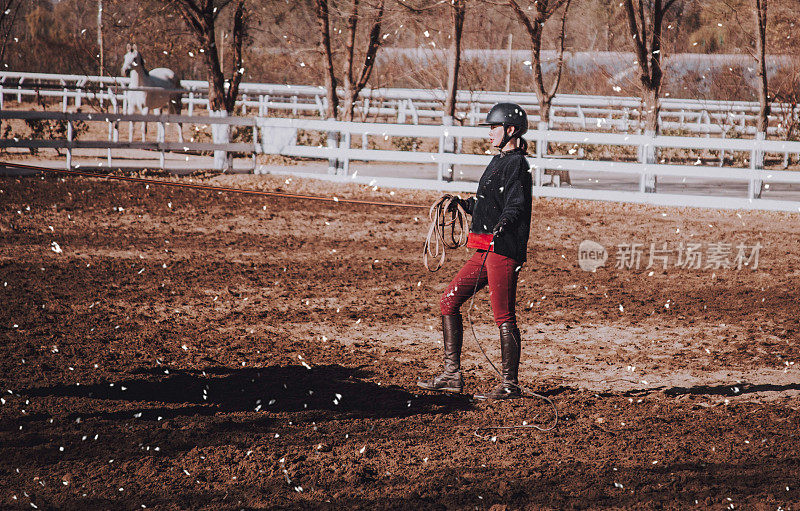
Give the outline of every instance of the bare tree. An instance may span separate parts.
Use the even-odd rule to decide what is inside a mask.
[[[450,4],[452,17],[452,26],[451,39],[447,54],[447,72],[448,70],[444,111],[444,123],[452,126],[455,116],[458,87],[458,80],[461,61],[461,45],[464,23],[466,15],[466,0],[452,0]]]
[[[768,80],[766,66],[766,36],[768,0],[753,0],[754,12],[757,28],[755,42],[755,57],[757,64],[759,110],[757,122],[756,140],[764,140],[767,134],[770,110],[770,100],[768,90]],[[758,170],[763,169],[763,162],[764,156],[763,151],[755,149],[751,157],[751,168]],[[749,195],[756,198],[760,198],[763,190],[763,182],[759,180],[751,180],[750,185]]]
[[[230,78],[226,80],[220,57],[220,50],[217,40],[216,24],[220,15],[226,7],[235,0],[170,0],[181,15],[196,39],[205,64],[209,85],[209,103],[212,111],[233,113],[243,71],[242,46],[245,30],[243,21],[245,0],[236,0],[236,7],[233,15],[232,40],[233,64]]]
[[[377,0],[375,4],[362,10],[361,0],[349,0],[348,10],[332,12],[333,0],[315,0],[317,20],[320,28],[319,49],[322,55],[327,99],[326,118],[333,119],[342,118],[346,121],[353,121],[355,105],[359,95],[364,88],[374,68],[376,54],[382,43],[381,30],[385,12],[385,0]],[[331,36],[331,24],[335,19],[345,26],[344,42],[343,70],[341,80],[337,76],[335,70],[336,61],[333,40]],[[359,26],[362,21],[369,25],[365,49],[359,70],[356,70],[356,47],[359,40]],[[339,132],[329,132],[328,137],[328,147],[347,146],[349,139],[339,140]],[[329,173],[336,174],[345,172],[344,163],[336,159],[329,159]],[[344,106],[339,110],[338,83],[343,84]],[[371,10],[372,17],[367,13]]]
[[[768,126],[768,119],[770,111],[770,100],[768,90],[768,80],[766,66],[766,42],[767,10],[768,0],[753,0],[754,4],[754,11],[757,29],[755,41],[755,57],[757,64],[758,88],[759,112],[757,122],[757,132],[766,134]]]
[[[532,48],[532,66],[534,77],[534,85],[539,105],[541,122],[549,124],[552,101],[557,91],[562,74],[566,26],[566,20],[571,0],[535,0],[533,6],[534,15],[530,18],[517,0],[507,0],[519,20],[525,27],[528,33]],[[565,7],[561,19],[561,26],[559,38],[559,50],[554,78],[549,87],[545,86],[541,59],[542,39],[545,24],[561,6]]]
[[[450,125],[454,123],[458,89],[459,75],[461,67],[461,51],[463,32],[467,9],[467,0],[450,0],[445,2],[434,0],[426,5],[415,4],[412,0],[397,0],[399,5],[414,14],[422,14],[428,11],[435,11],[444,3],[449,9],[451,17],[449,43],[446,52],[446,63],[447,77],[445,86],[445,95],[443,111],[443,124]],[[437,70],[430,70],[433,75],[439,76]]]
[[[0,66],[5,63],[5,51],[15,23],[18,18],[19,10],[22,4],[21,0],[0,0]]]
[[[337,118],[338,112],[338,96],[337,92],[338,82],[334,71],[333,56],[330,33],[330,15],[328,5],[328,0],[315,0],[317,19],[320,26],[320,50],[323,56],[324,62],[324,76],[327,99],[327,110],[326,114],[327,118],[332,119]]]
[[[640,81],[643,88],[642,94],[643,106],[645,113],[645,131],[655,134],[659,129],[659,99],[662,80],[662,27],[665,14],[677,0],[623,0],[627,16],[628,25],[640,71]]]
[[[666,13],[677,0],[624,0],[629,29],[640,73],[640,82],[642,86],[642,106],[645,113],[645,135],[655,136],[659,131],[660,92],[663,74],[661,66],[662,56],[662,31],[663,21]],[[656,176],[652,174],[642,174],[640,184],[640,191],[653,194],[656,190]],[[642,163],[655,163],[656,157],[654,145],[648,145],[641,148],[639,158]]]
[[[212,116],[226,116],[234,111],[240,83],[244,70],[243,65],[242,48],[245,29],[243,21],[245,0],[237,0],[232,22],[232,42],[233,62],[230,80],[225,78],[225,71],[221,56],[224,47],[217,44],[217,34],[216,27],[218,19],[224,8],[231,4],[235,0],[171,0],[195,37],[205,64],[209,85],[209,104]],[[226,145],[229,141],[230,125],[215,123],[212,126],[212,139],[214,143]],[[214,169],[228,171],[232,166],[231,155],[223,150],[214,150]]]
[[[384,20],[385,8],[385,0],[378,0],[371,8],[371,16],[362,8],[361,0],[350,0],[347,11],[340,12],[345,27],[344,40],[343,73],[340,81],[336,75],[333,43],[330,30],[332,14],[330,0],[316,0],[316,12],[320,30],[319,46],[323,56],[328,103],[327,114],[328,118],[339,118],[338,107],[337,86],[341,81],[344,91],[344,102],[341,115],[347,121],[352,121],[357,98],[365,86],[374,68],[376,54],[381,45],[381,27]],[[364,55],[360,66],[356,70],[356,45],[361,21],[367,22],[369,27]]]

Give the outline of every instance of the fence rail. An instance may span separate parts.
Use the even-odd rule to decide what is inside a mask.
[[[0,119],[30,119],[64,121],[68,126],[66,139],[48,140],[0,140],[0,148],[18,147],[59,148],[67,151],[66,166],[72,167],[72,151],[81,148],[108,148],[109,167],[114,149],[146,149],[159,152],[161,167],[167,151],[221,151],[242,153],[254,157],[259,153],[319,159],[343,162],[342,167],[332,163],[329,173],[333,179],[350,179],[356,177],[349,170],[350,161],[388,162],[430,164],[438,168],[437,179],[422,180],[399,175],[395,179],[405,180],[403,186],[439,189],[459,188],[474,191],[476,182],[448,182],[454,165],[484,167],[492,157],[484,154],[465,154],[457,152],[459,139],[485,139],[485,128],[466,126],[384,124],[261,117],[208,117],[202,116],[101,114],[15,111],[0,111]],[[537,196],[637,202],[663,205],[800,211],[800,201],[760,199],[763,184],[800,185],[800,172],[762,169],[764,153],[800,153],[800,142],[773,140],[659,136],[536,129],[525,134],[533,153],[529,158],[534,178],[533,194]],[[165,123],[241,126],[252,128],[253,143],[170,142],[165,139]],[[106,140],[74,140],[72,126],[78,122],[108,123],[110,134],[118,122],[155,122],[160,126],[156,142],[121,141],[112,135]],[[553,172],[586,172],[635,176],[639,183],[638,191],[547,186],[543,176]],[[656,184],[658,177],[674,177],[748,184],[747,192],[738,197],[721,197],[713,194],[691,195],[658,193]],[[700,164],[691,165],[659,163],[650,156],[660,149],[691,150],[748,153],[750,168]],[[580,150],[568,156],[549,153],[552,144],[569,144],[574,147],[602,146],[616,148],[637,148],[638,161],[591,160],[580,156]],[[370,148],[369,139],[375,137],[414,137],[434,140],[437,151],[407,151]],[[320,145],[304,145],[299,142],[301,132],[318,132],[328,143]]]
[[[96,100],[102,105],[107,101],[112,105],[111,110],[125,112],[127,108],[126,90],[129,78],[14,72],[0,72],[0,111],[6,96],[15,97],[19,103],[24,98],[49,97],[61,99],[62,111],[67,112],[70,100],[75,107],[80,107],[83,101]],[[758,104],[754,102],[661,98],[661,128],[703,134],[755,134]],[[586,130],[613,130],[625,132],[639,132],[643,125],[641,99],[631,97],[601,96],[560,94],[555,97],[551,114],[551,127]],[[363,120],[381,118],[395,120],[399,123],[442,123],[445,92],[441,90],[391,88],[363,89],[355,111]],[[317,86],[241,83],[237,105],[245,116],[249,110],[260,116],[267,116],[274,112],[326,117],[327,101],[325,89]],[[482,120],[490,107],[499,101],[512,101],[520,104],[528,110],[534,123],[538,121],[538,102],[535,93],[506,93],[486,91],[459,91],[457,97],[457,116],[471,126]],[[182,100],[191,117],[197,107],[208,109],[208,82],[184,79],[181,84],[186,93]],[[791,105],[775,103],[770,120],[769,135],[779,136],[787,130],[787,119],[794,124],[800,116],[800,111]]]

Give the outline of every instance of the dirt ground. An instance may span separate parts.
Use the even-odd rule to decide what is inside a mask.
[[[555,430],[487,430],[487,426],[551,423],[553,410],[539,398],[492,404],[473,403],[468,396],[432,395],[414,386],[417,378],[436,374],[440,363],[439,295],[469,253],[465,248],[451,253],[444,269],[430,274],[420,262],[432,192],[393,191],[269,176],[193,177],[192,181],[254,189],[419,204],[416,209],[283,199],[74,178],[0,177],[0,509],[493,509],[800,509],[800,383],[798,335],[798,214],[681,209],[579,201],[535,200],[529,262],[521,269],[518,315],[524,340],[521,378],[528,387],[553,399],[559,414]],[[721,243],[760,245],[758,267],[724,268],[647,267],[650,245],[701,243],[705,252]],[[488,390],[496,381],[467,328],[464,360],[467,391]],[[481,292],[472,315],[477,336],[492,360],[499,361],[499,343],[485,292]],[[578,267],[578,244],[591,239],[608,249],[607,265],[589,273]],[[640,269],[616,268],[618,245],[644,244]]]

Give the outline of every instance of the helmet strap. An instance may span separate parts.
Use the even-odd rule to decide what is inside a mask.
[[[503,125],[504,132],[504,136],[498,149],[503,153],[503,149],[516,135],[516,126],[513,133],[509,134],[507,130],[508,125]]]

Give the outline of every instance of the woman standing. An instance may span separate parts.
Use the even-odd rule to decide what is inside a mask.
[[[476,250],[449,285],[440,300],[444,343],[444,372],[431,380],[420,380],[417,386],[430,390],[460,393],[463,389],[460,359],[463,337],[463,326],[460,308],[474,293],[488,284],[493,315],[500,332],[502,360],[502,382],[488,394],[474,396],[479,399],[507,399],[520,397],[521,393],[518,383],[518,370],[521,352],[521,338],[516,322],[515,308],[518,273],[527,258],[527,243],[529,238],[532,200],[532,178],[526,158],[527,142],[521,138],[528,128],[527,115],[519,105],[511,103],[499,103],[491,109],[482,125],[490,127],[489,136],[491,145],[500,151],[490,162],[480,180],[476,196],[458,202],[472,217],[467,246]]]

